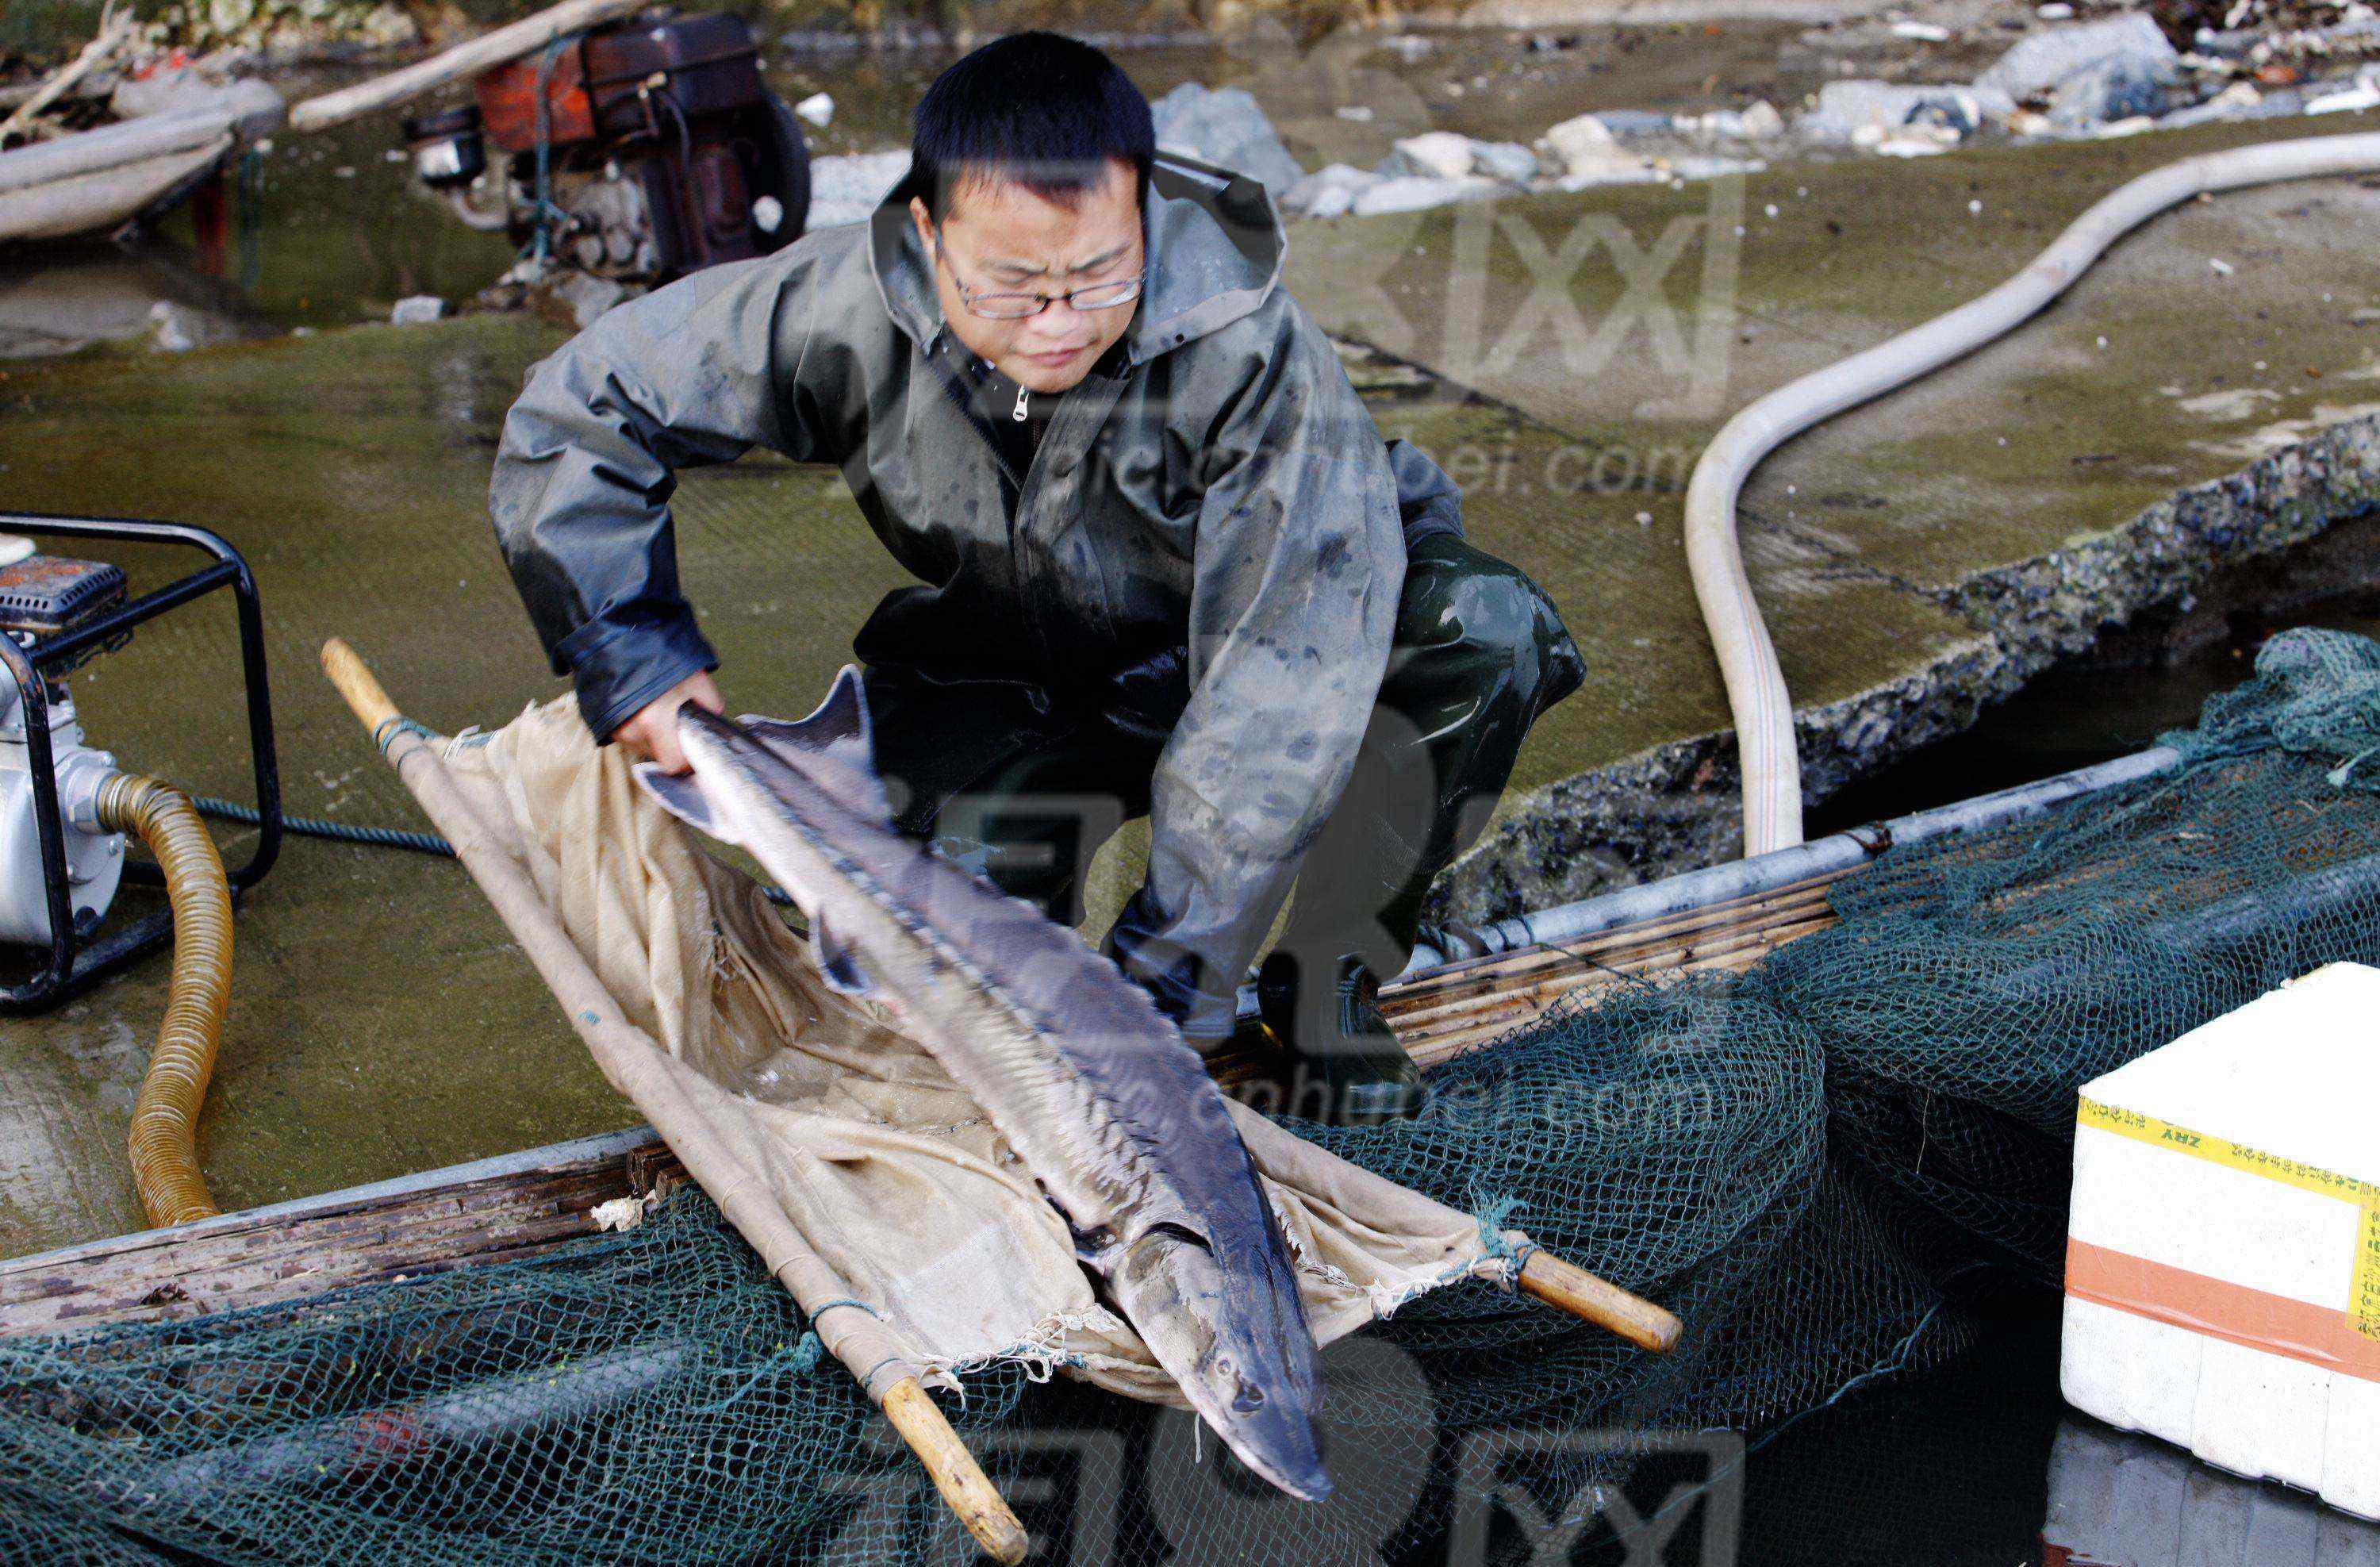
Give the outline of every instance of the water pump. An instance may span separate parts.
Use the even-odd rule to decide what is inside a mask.
[[[0,1013],[42,1011],[176,936],[176,910],[162,907],[132,919],[107,919],[119,889],[126,881],[170,887],[175,845],[204,857],[194,811],[179,792],[120,770],[114,756],[88,744],[66,679],[71,671],[126,644],[138,626],[217,589],[230,589],[237,606],[259,835],[247,862],[224,875],[226,905],[264,876],[277,856],[283,829],[258,595],[246,564],[226,541],[206,529],[170,523],[0,513],[0,531],[199,549],[212,560],[195,572],[130,600],[126,572],[115,564],[36,553],[30,539],[0,539],[0,943],[34,950],[32,976],[0,989]],[[128,830],[151,839],[157,862],[135,861],[128,853]]]
[[[124,868],[125,837],[102,827],[97,813],[100,788],[116,771],[113,756],[85,745],[75,708],[62,679],[44,675],[48,762],[73,929],[83,934],[96,928],[115,898]],[[29,730],[30,706],[11,690],[0,690],[6,710],[0,712],[0,941],[48,947],[54,935],[42,851],[42,814]],[[117,565],[33,554],[31,540],[17,539],[0,551],[0,558],[15,557],[0,570],[0,632],[24,649],[121,606],[127,578]]]

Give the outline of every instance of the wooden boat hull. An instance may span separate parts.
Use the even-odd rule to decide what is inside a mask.
[[[64,240],[113,234],[133,222],[168,208],[222,164],[235,149],[235,139],[227,133],[194,148],[138,163],[10,193],[0,204],[0,244]]]
[[[242,82],[170,110],[0,152],[0,245],[33,243],[113,234],[173,204],[222,165],[243,144],[280,124],[284,107],[278,95],[260,82]]]

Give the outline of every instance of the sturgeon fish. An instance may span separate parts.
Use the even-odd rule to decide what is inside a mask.
[[[674,777],[644,763],[636,777],[666,808],[705,834],[750,852],[807,914],[822,974],[838,989],[888,1002],[909,1031],[981,1107],[1073,1229],[1079,1256],[1205,1422],[1251,1470],[1292,1496],[1320,1501],[1330,1492],[1317,1438],[1318,1354],[1282,1236],[1221,1094],[1176,1027],[1110,962],[1031,905],[1007,896],[897,832],[873,759],[865,697],[856,670],[845,667],[820,710],[802,721],[726,720],[690,704],[679,709],[676,731],[693,772]]]

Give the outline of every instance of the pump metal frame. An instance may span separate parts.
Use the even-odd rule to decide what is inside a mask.
[[[0,532],[184,546],[209,554],[212,564],[136,598],[82,626],[26,646],[0,634],[0,663],[13,681],[24,720],[52,941],[45,963],[30,978],[0,990],[0,1016],[42,1012],[161,946],[174,933],[171,909],[159,909],[88,941],[74,925],[49,722],[48,677],[81,655],[171,610],[227,586],[236,599],[260,835],[247,861],[226,875],[234,905],[270,870],[281,848],[283,818],[258,591],[245,559],[224,538],[203,528],[172,522],[0,512]],[[154,865],[135,863],[126,866],[125,880],[158,887],[164,880]]]

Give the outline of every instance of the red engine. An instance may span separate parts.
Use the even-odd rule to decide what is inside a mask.
[[[527,245],[542,226],[555,256],[602,276],[663,282],[706,266],[771,252],[799,236],[808,214],[809,176],[807,147],[791,110],[764,85],[751,31],[739,16],[707,15],[635,24],[578,35],[487,72],[475,81],[476,107],[449,110],[407,123],[418,171],[426,182],[460,197],[487,166],[487,146],[504,156],[507,200],[501,220]]]

